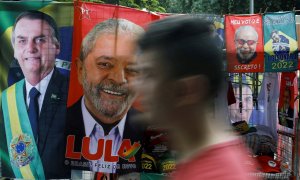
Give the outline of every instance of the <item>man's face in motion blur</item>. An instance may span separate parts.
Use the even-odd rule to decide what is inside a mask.
[[[166,80],[166,69],[162,64],[158,64],[157,59],[159,58],[157,52],[153,51],[147,51],[142,54],[138,56],[138,59],[136,67],[139,71],[139,75],[136,81],[135,86],[138,90],[138,91],[142,93],[142,102],[143,106],[147,112],[151,112],[151,123],[157,124],[164,126],[169,124],[168,120],[170,119],[169,116],[172,111],[173,107],[172,90],[168,88],[173,83]]]

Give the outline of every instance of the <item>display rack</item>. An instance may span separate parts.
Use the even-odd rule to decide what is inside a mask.
[[[293,131],[289,132],[286,132],[278,128],[276,129],[277,135],[277,146],[276,151],[274,154],[274,160],[284,162],[282,166],[282,163],[280,169],[281,167],[282,172],[278,173],[272,173],[256,172],[250,173],[250,176],[255,177],[266,179],[278,179],[282,180],[287,179],[295,179],[299,176],[298,156],[297,154],[298,150],[298,145],[299,137],[298,139],[299,125],[299,119],[296,115]],[[238,73],[235,78],[231,78],[232,83],[240,84],[244,84],[248,85],[257,90],[261,90],[261,86],[262,74],[254,73],[257,75],[249,75],[249,73]],[[253,93],[253,100],[254,108],[258,109],[257,102],[255,102],[257,97],[257,91]],[[248,78],[248,81],[242,80],[242,75]],[[239,99],[242,99],[243,94],[240,93]],[[298,103],[297,99],[298,99],[299,95],[294,101]],[[260,77],[256,79],[252,77]],[[298,83],[298,89],[299,87],[299,81]],[[253,119],[248,121],[254,121]],[[250,124],[254,124],[250,122]],[[296,106],[299,107],[299,105]],[[298,93],[299,94],[299,90]]]

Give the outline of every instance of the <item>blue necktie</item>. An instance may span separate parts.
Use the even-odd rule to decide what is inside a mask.
[[[28,112],[29,117],[31,125],[31,126],[35,140],[37,140],[38,130],[38,123],[39,111],[38,98],[40,94],[40,92],[34,87],[30,90],[29,94],[30,98],[30,100]]]

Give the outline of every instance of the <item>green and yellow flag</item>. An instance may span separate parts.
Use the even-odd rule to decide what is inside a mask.
[[[281,12],[279,13],[269,13],[265,14],[263,18],[264,32],[264,43],[265,65],[265,72],[283,72],[296,71],[298,66],[298,48],[296,32],[295,16],[294,12]]]
[[[10,109],[4,112],[0,112],[0,154],[1,160],[0,177],[7,175],[11,177],[26,179],[45,179],[43,168],[39,157],[31,158],[38,153],[36,145],[32,138],[32,134],[27,114],[27,108],[21,103],[16,103],[18,98],[24,99],[23,90],[24,81],[20,81],[24,76],[17,62],[14,58],[13,49],[11,42],[12,27],[13,27],[16,17],[23,12],[29,10],[35,10],[43,12],[51,16],[57,23],[59,30],[61,47],[60,48],[60,53],[56,58],[56,66],[59,71],[68,76],[70,69],[72,47],[73,25],[73,19],[74,13],[73,2],[65,3],[50,1],[25,1],[23,2],[0,2],[0,40],[1,44],[0,49],[0,85],[1,109]],[[14,120],[19,119],[19,121]]]

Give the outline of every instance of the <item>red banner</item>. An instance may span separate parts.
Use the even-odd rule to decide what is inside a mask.
[[[79,86],[78,78],[76,70],[76,60],[79,56],[81,43],[86,34],[98,23],[111,18],[119,18],[126,19],[140,26],[145,27],[149,22],[160,19],[161,16],[131,8],[123,7],[112,5],[97,4],[93,3],[81,2],[74,2],[74,22],[73,43],[72,60],[70,77],[70,81],[68,99],[68,106],[72,105],[75,102],[82,96],[82,88],[80,84]]]
[[[125,173],[138,171],[140,167],[141,158],[143,150],[142,146],[143,134],[146,128],[144,124],[135,122],[132,119],[138,112],[131,108],[131,102],[135,99],[135,94],[132,89],[128,87],[136,73],[130,66],[135,63],[135,41],[139,34],[143,32],[143,28],[151,21],[160,19],[161,16],[129,8],[111,5],[105,5],[81,2],[74,2],[74,29],[73,38],[72,61],[68,99],[68,107],[66,129],[67,140],[65,158],[68,166],[72,169],[109,173]],[[83,96],[82,84],[86,88]]]
[[[294,99],[296,98],[297,94],[295,90],[294,80],[296,76],[296,72],[289,72],[287,73],[282,73],[281,79],[280,94],[278,108],[278,112],[279,124],[286,127],[293,129],[294,125],[294,113],[295,109],[294,106],[295,102]]]
[[[228,66],[227,65],[228,72],[263,72],[264,70],[263,31],[262,33],[262,19],[261,15],[250,15],[244,16],[227,15],[225,18],[225,26],[226,46]]]

